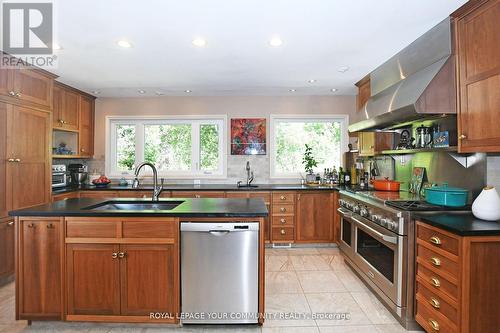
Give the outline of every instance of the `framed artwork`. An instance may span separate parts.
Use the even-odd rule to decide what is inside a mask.
[[[236,119],[231,119],[231,155],[266,155],[266,118],[238,118]]]

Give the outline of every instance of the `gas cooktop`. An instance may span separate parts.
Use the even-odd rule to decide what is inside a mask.
[[[410,211],[457,211],[455,210],[466,211],[471,210],[471,205],[468,205],[460,207],[453,207],[436,205],[425,202],[427,201],[422,200],[392,201],[389,200],[385,202],[386,205],[403,210]]]

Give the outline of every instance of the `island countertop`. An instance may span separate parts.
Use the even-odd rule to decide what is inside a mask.
[[[166,202],[176,202],[183,201],[180,205],[170,210],[93,210],[87,208],[111,201],[115,202],[130,203],[150,202],[152,200],[115,198],[111,199],[75,198],[73,199],[63,200],[9,212],[9,216],[38,216],[42,217],[65,216],[106,217],[117,217],[121,216],[138,217],[160,216],[169,217],[264,217],[268,216],[268,211],[263,200],[259,198],[251,199],[233,199],[211,198],[176,198],[160,199],[159,203]]]
[[[489,236],[500,235],[500,221],[495,222],[482,220],[475,218],[471,212],[467,212],[463,213],[451,213],[433,214],[431,215],[423,213],[414,214],[416,218],[428,224],[445,230],[460,236]]]

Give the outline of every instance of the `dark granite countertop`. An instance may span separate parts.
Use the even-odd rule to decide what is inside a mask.
[[[258,187],[238,187],[232,184],[205,184],[201,185],[185,184],[164,184],[164,191],[286,191],[309,190],[319,190],[326,191],[339,190],[344,187],[334,186],[309,186],[297,184],[254,184]],[[75,187],[70,186],[62,188],[54,188],[51,193],[54,195],[78,191],[84,191],[88,190],[95,191],[117,191],[121,190],[140,191],[145,191],[152,190],[152,185],[145,185],[135,189],[131,185],[125,186],[121,186],[113,183],[104,188],[98,188],[92,185],[86,185]]]
[[[433,214],[433,215],[422,213],[416,213],[415,217],[419,220],[431,225],[461,236],[485,236],[500,235],[500,221],[495,222],[482,220],[475,218],[471,212],[458,212],[456,213],[451,213]]]
[[[96,210],[86,209],[87,207],[94,206],[107,201],[120,202],[152,202],[141,199],[105,199],[78,198],[58,201],[51,203],[9,212],[9,216],[69,216],[102,217],[135,216],[148,217],[152,216],[175,217],[265,217],[269,214],[263,199],[258,198],[252,199],[226,199],[204,198],[178,198],[160,199],[160,202],[168,202],[183,201],[180,205],[170,210],[157,211],[155,210]]]

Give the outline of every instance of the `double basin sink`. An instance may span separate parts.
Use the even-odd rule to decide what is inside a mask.
[[[84,208],[85,210],[108,211],[110,210],[115,211],[169,211],[174,209],[185,201],[160,201],[156,202],[150,201],[126,201],[110,200],[112,201],[107,201],[91,206]]]

